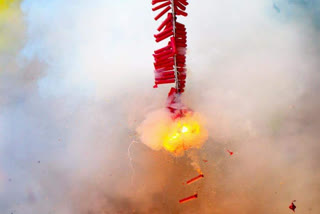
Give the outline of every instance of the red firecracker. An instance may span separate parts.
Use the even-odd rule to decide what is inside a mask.
[[[169,38],[170,40],[166,46],[155,51],[153,55],[154,59],[155,77],[155,83],[154,88],[158,88],[158,84],[164,84],[175,83],[176,85],[175,89],[176,89],[175,93],[176,95],[180,94],[184,91],[186,75],[186,48],[187,34],[186,29],[184,25],[176,21],[178,15],[185,16],[189,15],[185,11],[188,4],[187,0],[152,0],[153,11],[159,11],[155,18],[155,20],[161,19],[165,14],[167,14],[165,19],[161,23],[157,30],[160,32],[154,35],[156,42],[160,42],[165,40]],[[168,72],[171,75],[167,75]]]

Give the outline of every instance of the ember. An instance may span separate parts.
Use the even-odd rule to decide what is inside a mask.
[[[229,150],[228,150],[226,151],[231,155],[235,154],[231,151]]]

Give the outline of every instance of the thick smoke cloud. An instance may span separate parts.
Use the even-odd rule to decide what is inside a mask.
[[[149,2],[141,1],[61,1],[24,0],[21,4],[16,17],[0,23],[0,37],[4,31],[9,42],[1,46],[0,63],[0,212],[17,214],[52,213],[67,214],[76,213],[184,213],[218,214],[289,213],[288,205],[296,198],[297,212],[318,214],[320,210],[318,202],[320,198],[319,139],[320,118],[319,85],[320,52],[319,33],[320,2],[316,0],[240,1],[213,1],[191,2],[188,7],[189,17],[183,20],[186,24],[188,32],[188,77],[184,103],[206,117],[209,134],[209,139],[199,151],[194,151],[205,177],[199,182],[189,185],[181,184],[198,173],[192,168],[190,156],[176,157],[163,151],[153,151],[141,143],[135,131],[149,113],[164,106],[169,86],[153,89],[152,52],[156,47],[152,37],[156,28]],[[197,191],[200,198],[189,203],[179,205],[178,200]],[[225,149],[235,151],[231,157]]]

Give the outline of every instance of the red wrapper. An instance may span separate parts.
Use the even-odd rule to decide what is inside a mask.
[[[187,70],[184,68],[178,68],[176,69],[180,72],[185,72]]]
[[[163,57],[163,56],[172,54],[174,52],[170,49],[165,51],[164,51],[158,54],[153,54],[154,57],[158,58]]]
[[[162,84],[175,83],[175,79],[173,78],[174,79],[162,80],[157,81],[156,79],[155,84]]]
[[[154,11],[155,11],[162,8],[171,4],[171,2],[169,1],[165,2],[164,3],[157,6],[151,9]]]
[[[186,38],[176,38],[175,41],[177,43],[187,44],[186,43]]]
[[[169,46],[166,46],[157,50],[154,51],[155,54],[158,54],[164,51],[169,50],[171,49],[171,45],[167,45]]]
[[[174,62],[169,62],[169,63],[158,65],[153,66],[156,68],[154,69],[157,69],[167,67],[175,65],[174,64]]]
[[[172,26],[168,28],[159,33],[154,35],[155,38],[159,38],[163,36],[172,31],[173,31],[173,26]]]
[[[172,25],[172,13],[168,13],[167,17],[161,24],[157,29],[159,31],[161,31],[163,27],[167,25],[168,24]]]
[[[174,74],[172,75],[168,76],[170,75],[166,76],[156,77],[155,78],[156,81],[165,80],[171,79],[175,78],[175,76]]]
[[[173,61],[173,59],[174,58],[170,57],[169,58],[161,60],[156,60],[155,62],[157,65],[166,63],[171,60]]]
[[[157,61],[153,64],[157,67],[162,66],[168,65],[166,64],[173,64],[174,62],[173,58],[172,57],[168,57],[167,59],[166,57],[166,60]]]
[[[158,62],[164,61],[168,59],[174,55],[171,51],[170,53],[167,54],[160,57],[159,58],[156,54],[154,57],[155,61]]]
[[[167,1],[169,0],[152,0],[152,5],[154,5],[158,3]]]
[[[177,15],[181,15],[186,17],[186,16],[189,14],[185,12],[180,10],[177,10],[176,13]]]
[[[171,8],[170,6],[167,6],[164,10],[159,13],[154,19],[157,20],[162,17],[165,13],[169,11]]]
[[[175,1],[176,6],[180,9],[184,11],[186,10],[186,8],[181,2],[177,1]]]
[[[173,69],[173,66],[169,66],[161,68],[155,70],[155,72],[160,72],[169,71]]]
[[[176,27],[179,28],[185,28],[185,25],[181,23],[177,22],[176,23]]]
[[[173,37],[170,38],[172,50],[175,55],[176,53],[176,49],[175,38]]]
[[[171,31],[167,33],[162,36],[157,38],[156,41],[157,42],[159,42],[173,35],[173,31]]]
[[[174,75],[174,71],[165,71],[161,72],[155,72],[155,77],[166,76]]]
[[[184,5],[188,5],[188,2],[185,0],[175,0],[178,2],[182,3]]]

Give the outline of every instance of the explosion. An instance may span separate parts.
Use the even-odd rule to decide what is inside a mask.
[[[185,117],[177,119],[178,120],[173,121],[168,134],[166,138],[163,143],[163,145],[164,149],[170,152],[178,153],[178,154],[182,152],[180,151],[186,150],[192,147],[193,147],[193,143],[197,138],[202,130],[198,121],[193,118],[191,115]],[[200,145],[195,145],[198,146],[202,146]]]
[[[175,119],[171,118],[170,112],[163,110],[159,110],[154,112],[150,113],[137,130],[143,143],[155,150],[163,149],[178,156],[183,155],[185,151],[190,149],[195,148],[199,149],[208,138],[208,133],[205,127],[205,121],[203,117],[198,113],[194,112],[190,112],[183,116]]]

